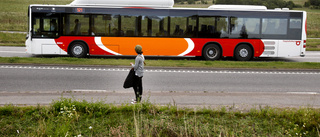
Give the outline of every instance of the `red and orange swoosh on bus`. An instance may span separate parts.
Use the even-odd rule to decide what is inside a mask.
[[[95,37],[95,43],[102,49],[114,55],[136,55],[134,48],[137,45],[141,45],[143,48],[144,55],[157,56],[184,56],[191,52],[194,48],[194,44],[192,40],[187,38],[144,38],[124,37]]]
[[[67,36],[63,36],[55,40],[57,45],[63,50],[67,52],[71,42],[76,41],[82,41],[88,45],[90,55],[136,55],[134,48],[137,45],[141,45],[143,48],[144,55],[149,56],[202,56],[202,48],[207,44],[212,42],[217,43],[222,46],[223,51],[221,56],[233,56],[235,47],[240,43],[248,43],[252,45],[254,49],[254,57],[260,57],[264,50],[264,46],[263,42],[259,39],[215,39],[193,38],[154,38],[132,37],[81,37]]]

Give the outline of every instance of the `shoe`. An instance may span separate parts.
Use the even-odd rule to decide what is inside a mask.
[[[137,104],[137,101],[132,101],[131,104]]]

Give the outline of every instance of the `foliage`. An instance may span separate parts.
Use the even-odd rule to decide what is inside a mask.
[[[320,110],[312,108],[302,108],[298,109],[290,108],[272,108],[268,107],[256,109],[249,109],[245,111],[235,110],[231,107],[209,108],[211,107],[201,108],[178,108],[177,106],[169,104],[164,106],[154,105],[148,102],[134,105],[124,104],[120,105],[106,104],[101,101],[94,102],[80,101],[68,98],[63,98],[54,102],[49,106],[37,106],[19,107],[11,105],[0,107],[0,134],[3,136],[319,136],[320,120]]]
[[[236,0],[238,1],[230,0],[216,0],[216,4],[228,4],[245,5],[263,5],[267,7],[268,9],[281,8],[288,8],[293,9],[291,8],[301,7],[301,6],[293,4],[295,3],[291,1],[277,0]]]
[[[268,62],[260,61],[251,61],[247,62],[235,61],[210,61],[188,60],[157,60],[147,59],[146,63],[148,67],[189,67],[196,68],[194,67],[207,68],[239,68],[262,69],[320,69],[320,63],[314,62],[278,62],[272,61]],[[0,57],[0,63],[12,64],[57,64],[61,65],[65,64],[72,65],[103,65],[122,66],[126,66],[135,60],[132,59],[111,59],[101,58],[103,59],[95,58],[74,58],[68,57],[46,58],[32,58],[10,57]]]

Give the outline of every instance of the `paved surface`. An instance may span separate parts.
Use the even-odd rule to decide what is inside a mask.
[[[302,107],[307,107],[320,108],[320,95],[317,93],[302,93],[298,92],[290,93],[260,93],[244,92],[240,93],[236,92],[217,93],[201,92],[148,92],[143,94],[143,100],[159,105],[175,105],[179,107],[198,107],[196,108],[210,107],[214,108],[225,107],[232,109],[243,110],[247,110],[253,108],[257,108],[269,106],[272,107],[293,107],[297,108]],[[119,104],[129,104],[134,95],[133,91],[119,92],[108,92],[90,91],[86,92],[82,91],[80,92],[40,92],[42,93],[34,92],[26,92],[16,93],[0,92],[0,105],[10,104],[21,105],[39,105],[37,104],[46,105],[51,104],[53,100],[58,100],[62,97],[75,99],[79,101],[86,100],[90,102],[102,101],[106,103]]]
[[[242,109],[246,109],[254,107],[258,108],[262,106],[289,107],[320,107],[320,97],[319,99],[320,87],[319,82],[320,78],[319,71],[306,71],[302,70],[294,71],[281,71],[229,70],[215,70],[217,69],[204,70],[147,68],[147,71],[143,81],[145,91],[143,99],[156,104],[165,105],[171,104],[172,105],[197,107],[210,106],[214,107],[227,106],[230,108]],[[132,89],[123,89],[121,84],[128,72],[128,68],[98,67],[48,66],[16,66],[0,65],[0,105],[10,104],[23,105],[47,105],[63,96],[82,100],[93,101],[102,100],[108,103],[122,104],[123,103],[129,103],[134,96]],[[253,61],[281,61],[304,62],[320,62],[320,52],[309,51],[304,59],[300,57],[282,58],[268,58],[256,59]],[[34,57],[26,53],[24,47],[0,47],[0,57]]]
[[[205,69],[173,68],[154,68],[146,67],[145,73],[143,79],[144,91],[180,91],[184,92],[193,91],[220,92],[300,92],[318,92],[320,89],[319,81],[320,77],[320,70],[311,71],[309,70],[298,70],[294,71],[286,70],[231,70]],[[122,86],[130,68],[120,68],[108,66],[60,66],[24,65],[0,65],[0,91],[17,92],[23,92],[36,91],[36,92],[49,91],[126,91]]]
[[[146,68],[145,76],[143,80],[144,89],[143,100],[148,100],[152,103],[163,105],[172,105],[198,107],[208,106],[215,107],[226,106],[239,109],[246,109],[254,107],[258,108],[262,106],[289,107],[320,107],[320,87],[319,83],[320,75],[320,71],[306,71],[300,70],[296,71],[244,70],[219,70],[201,69],[195,70],[191,69],[163,68]],[[0,65],[0,105],[10,104],[23,105],[35,105],[39,104],[43,105],[50,104],[53,100],[57,100],[61,97],[73,97],[76,99],[91,101],[103,100],[107,103],[114,103],[116,104],[129,103],[134,96],[132,89],[123,89],[122,84],[130,68],[116,68],[108,66],[101,66],[97,67],[91,66],[45,66],[33,65],[29,66],[19,65]]]

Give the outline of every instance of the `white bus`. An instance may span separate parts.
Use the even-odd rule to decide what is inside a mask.
[[[246,61],[256,57],[279,57],[304,56],[306,49],[306,25],[307,13],[304,11],[298,11],[286,9],[278,9],[270,10],[263,6],[225,5],[214,5],[207,8],[173,8],[173,0],[115,0],[111,0],[107,3],[103,0],[76,0],[69,5],[30,5],[28,14],[29,18],[28,37],[26,41],[26,49],[28,53],[38,55],[69,55],[75,57],[83,57],[93,55],[104,55],[127,56],[135,55],[133,48],[138,44],[143,46],[145,56],[177,56],[200,57],[209,60],[216,60],[222,57],[233,57],[237,60]]]

